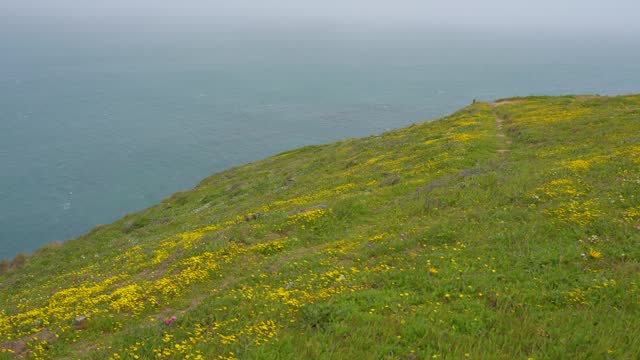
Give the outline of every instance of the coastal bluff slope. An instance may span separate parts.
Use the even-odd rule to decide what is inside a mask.
[[[450,115],[375,136],[301,148],[213,175],[191,190],[174,194],[157,205],[63,243],[52,243],[29,255],[4,262],[0,270],[0,359],[489,359],[635,359],[640,357],[640,95],[528,97],[474,103]]]

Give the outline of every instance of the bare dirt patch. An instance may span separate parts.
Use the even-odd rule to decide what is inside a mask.
[[[46,328],[38,332],[15,341],[10,342],[0,345],[0,348],[7,349],[11,350],[14,355],[22,355],[28,353],[28,343],[35,339],[39,342],[45,341],[49,344],[51,344],[57,340],[57,337]]]
[[[495,108],[496,107],[503,106],[501,105],[516,104],[521,103],[525,101],[524,99],[513,99],[511,100],[506,100],[495,102],[489,102],[488,105]]]

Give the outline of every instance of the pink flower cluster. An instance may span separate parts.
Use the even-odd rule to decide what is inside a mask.
[[[177,319],[176,316],[172,316],[164,322],[168,326],[170,325]]]

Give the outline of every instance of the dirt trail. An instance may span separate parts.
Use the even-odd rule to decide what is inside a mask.
[[[497,132],[496,136],[501,137],[506,139],[505,141],[506,145],[511,145],[512,141],[505,133],[503,129],[503,119],[501,118],[496,114],[496,120]],[[504,148],[496,150],[499,153],[504,153],[509,151],[509,149]]]
[[[504,105],[511,104],[515,104],[520,103],[526,101],[523,99],[513,99],[511,100],[506,100],[495,102],[490,102],[487,104],[493,108],[495,108]]]

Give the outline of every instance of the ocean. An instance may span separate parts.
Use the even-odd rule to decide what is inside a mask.
[[[583,94],[613,95],[640,92],[640,38],[632,35],[516,33],[493,31],[460,31],[426,27],[353,31],[308,29],[237,29],[210,32],[154,33],[35,31],[0,32],[0,259],[32,251],[49,242],[77,237],[90,229],[152,205],[175,192],[191,188],[208,175],[300,146],[369,135],[443,116],[476,100],[492,100],[502,97],[536,95]]]

